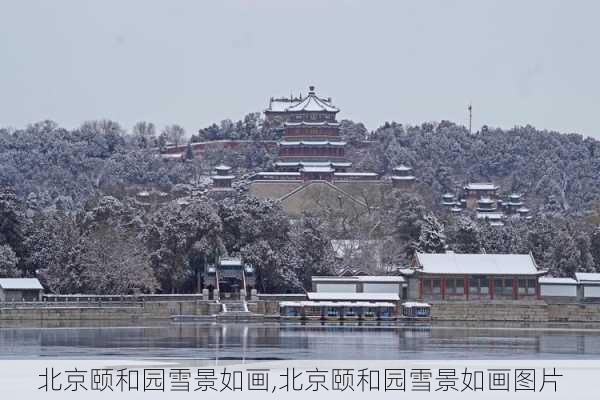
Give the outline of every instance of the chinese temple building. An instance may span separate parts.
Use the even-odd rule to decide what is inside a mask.
[[[531,254],[460,254],[449,252],[440,254],[433,254],[417,253],[413,261],[412,269],[413,273],[409,277],[409,298],[415,298],[428,301],[434,300],[480,301],[501,300],[536,300],[540,298],[539,277],[545,275],[547,271],[540,270]]]
[[[499,188],[492,183],[470,183],[464,186],[464,198],[466,202],[466,207],[470,209],[475,209],[480,207],[479,199],[490,204],[491,201],[492,206],[497,208],[497,192]]]
[[[290,215],[299,215],[307,211],[334,209],[347,214],[357,216],[365,215],[369,207],[383,199],[385,193],[396,186],[410,191],[416,180],[411,168],[402,166],[395,170],[391,179],[382,179],[378,173],[366,171],[352,171],[352,162],[348,159],[347,144],[343,139],[339,124],[336,118],[339,111],[330,98],[324,98],[317,95],[314,86],[310,86],[307,97],[271,98],[268,107],[264,112],[266,124],[282,133],[278,146],[278,153],[272,170],[255,173],[250,179],[249,192],[259,198],[277,200]]]
[[[391,178],[394,187],[410,187],[414,183],[416,179],[412,172],[412,168],[404,165],[400,165],[400,166],[393,168],[393,174]]]
[[[504,203],[507,209],[508,209],[514,212],[515,211],[519,208],[523,206],[524,204],[522,200],[522,194],[512,193],[509,197],[508,202]]]
[[[506,200],[502,200],[498,194],[499,187],[491,183],[470,183],[464,186],[462,196],[457,201],[457,197],[452,193],[445,193],[442,197],[441,205],[453,213],[460,213],[464,210],[472,210],[477,219],[487,221],[493,226],[502,226],[507,218],[512,218],[531,219],[530,210],[524,206],[524,202],[522,194],[516,193],[511,193]]]
[[[456,205],[456,202],[455,195],[451,193],[445,193],[442,197],[442,205],[448,207],[452,207]]]
[[[519,216],[519,217],[527,219],[531,219],[533,217],[530,215],[530,211],[528,208],[524,207],[521,207],[517,209],[517,213]]]
[[[231,167],[226,165],[218,165],[215,169],[216,174],[211,177],[213,184],[214,189],[232,189],[232,182],[235,177],[231,173]]]
[[[307,179],[331,179],[333,172],[345,172],[352,164],[345,159],[345,151],[346,143],[340,139],[339,130],[339,124],[336,120],[336,115],[340,110],[332,104],[331,99],[320,98],[316,93],[314,86],[310,86],[307,97],[271,99],[269,107],[265,112],[265,118],[269,121],[277,119],[283,122],[283,136],[279,144],[278,158],[275,164],[277,171],[288,172],[301,172]]]

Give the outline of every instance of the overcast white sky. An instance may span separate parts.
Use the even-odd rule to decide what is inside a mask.
[[[600,1],[481,1],[326,1],[294,0],[245,1],[57,0],[0,0],[0,126],[22,127],[31,122],[49,118],[70,129],[89,119],[112,118],[129,128],[138,120],[149,120],[160,126],[179,122],[189,133],[225,118],[239,119],[249,112],[264,110],[270,97],[307,91],[307,86],[314,83],[320,95],[332,97],[341,110],[339,117],[362,121],[372,130],[388,119],[410,124],[447,119],[466,125],[468,102],[473,103],[475,129],[484,124],[507,127],[529,123],[539,127],[600,137],[598,113],[600,109]]]

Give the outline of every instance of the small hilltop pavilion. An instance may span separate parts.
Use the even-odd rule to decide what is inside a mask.
[[[413,170],[411,167],[404,165],[399,165],[393,169],[393,173],[391,177],[392,182],[395,187],[408,188],[412,186],[417,178],[413,175]]]
[[[232,182],[235,177],[231,172],[232,168],[229,166],[221,164],[214,168],[215,174],[211,176],[213,183],[213,188],[218,189],[227,190],[232,188]]]
[[[545,275],[547,271],[540,270],[531,254],[459,254],[451,252],[437,254],[416,253],[411,269],[402,271],[409,281],[409,292],[408,297],[427,301],[450,301],[454,300],[467,301],[521,300],[536,300],[540,298],[539,277]]]

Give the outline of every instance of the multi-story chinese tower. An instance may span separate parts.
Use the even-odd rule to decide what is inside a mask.
[[[249,193],[259,198],[277,200],[290,215],[301,215],[307,212],[337,212],[357,218],[361,217],[372,207],[387,197],[386,192],[393,189],[413,191],[417,178],[413,176],[411,167],[401,166],[395,169],[392,177],[383,179],[377,172],[351,170],[352,164],[348,159],[347,148],[336,116],[339,111],[330,98],[319,97],[311,85],[307,96],[292,96],[280,98],[271,98],[268,107],[265,111],[265,124],[282,135],[278,145],[278,153],[273,170],[257,172],[252,176],[248,186]]]
[[[288,99],[271,99],[269,107],[265,112],[266,118],[272,120],[279,118],[283,123],[283,137],[279,144],[279,154],[275,166],[278,171],[287,172],[300,172],[304,175],[311,175],[313,179],[321,179],[336,172],[343,172],[352,165],[345,157],[345,149],[346,143],[340,139],[339,130],[339,124],[336,120],[336,114],[340,111],[332,103],[330,98],[326,99],[318,97],[315,92],[314,86],[310,86],[308,96]]]

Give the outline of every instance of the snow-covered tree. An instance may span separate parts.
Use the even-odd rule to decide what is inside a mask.
[[[154,123],[144,121],[140,121],[133,126],[132,133],[138,144],[142,148],[146,148],[151,147],[155,145],[156,137],[156,129]]]
[[[456,222],[455,226],[453,226],[451,247],[455,252],[462,253],[480,253],[482,249],[482,246],[479,227],[471,219],[464,217],[459,217]]]
[[[185,159],[188,160],[193,160],[194,158],[194,153],[192,147],[190,143],[188,143],[186,147]]]
[[[166,126],[163,130],[162,133],[167,139],[169,141],[175,145],[178,146],[181,142],[185,136],[185,132],[184,128],[176,124]]]
[[[150,259],[153,270],[163,292],[175,292],[187,281],[193,278],[198,269],[191,264],[191,259],[198,260],[209,259],[214,262],[219,254],[224,253],[221,239],[222,223],[214,208],[206,202],[201,200],[196,200],[188,204],[180,204],[176,202],[168,203],[153,216],[145,231],[145,241],[150,250]]]
[[[10,246],[6,245],[0,245],[0,278],[13,277],[18,277],[21,275],[21,271],[17,267],[19,260],[18,258]]]
[[[600,271],[600,226],[597,226],[593,231],[590,238],[590,251],[592,256],[596,271]]]
[[[122,227],[117,225],[104,225],[95,228],[87,233],[82,239],[80,245],[81,253],[78,261],[81,269],[81,289],[84,293],[107,294],[129,294],[154,292],[158,288],[158,284],[151,269],[147,252],[142,242]]]
[[[421,230],[419,238],[414,247],[416,252],[429,253],[443,253],[446,249],[446,237],[444,233],[444,227],[433,214],[427,214],[424,218],[423,222],[421,225]]]
[[[17,263],[26,256],[26,249],[24,245],[24,230],[26,223],[26,217],[21,203],[16,196],[15,192],[11,188],[0,188],[0,246],[6,246],[5,255],[7,263],[14,261]],[[18,267],[22,268],[24,267],[21,263]],[[14,255],[10,256],[9,250]],[[9,264],[5,264],[7,269]]]
[[[309,216],[305,216],[292,226],[290,233],[291,244],[294,251],[292,255],[298,260],[292,264],[295,268],[294,272],[298,279],[302,284],[305,290],[310,290],[311,286],[311,276],[316,275],[329,275],[334,273],[333,268],[334,262],[331,244],[322,227],[323,222],[318,218]]]

